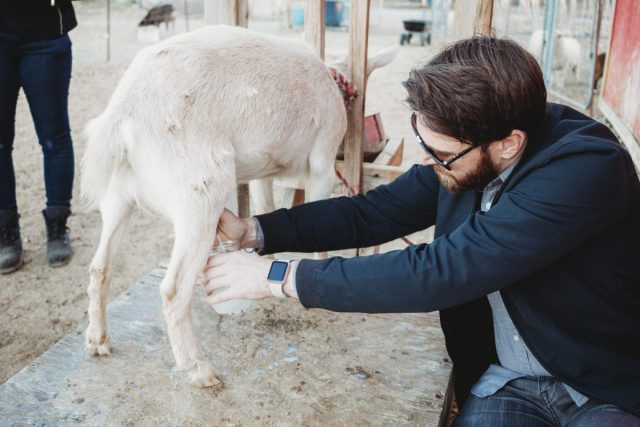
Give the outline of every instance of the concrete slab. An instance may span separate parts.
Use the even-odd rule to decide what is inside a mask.
[[[89,425],[93,426],[302,425],[438,425],[450,371],[437,314],[383,315],[338,314],[320,310],[306,310],[293,301],[257,301],[247,312],[237,315],[218,315],[196,297],[194,304],[194,319],[198,336],[207,356],[218,370],[225,387],[217,393],[187,385],[185,376],[171,370],[174,364],[160,307],[161,303],[157,286],[164,271],[159,267],[115,300],[108,307],[109,324],[113,343],[112,355],[105,357],[93,357],[84,352],[84,326],[61,341],[0,387],[0,426]]]

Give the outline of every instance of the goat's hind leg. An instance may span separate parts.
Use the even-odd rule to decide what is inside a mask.
[[[110,284],[112,277],[116,251],[122,238],[133,208],[132,204],[124,198],[112,183],[100,204],[100,210],[102,218],[102,230],[99,245],[90,266],[90,283],[88,287],[89,303],[88,313],[89,317],[89,324],[86,331],[86,350],[93,355],[105,355],[110,353],[111,347],[111,340],[108,333],[106,317],[106,303]]]
[[[221,201],[218,208],[208,203],[197,203],[189,208],[184,207],[174,219],[175,241],[167,273],[160,286],[163,303],[163,311],[167,325],[169,338],[178,369],[187,372],[193,385],[204,387],[217,386],[221,385],[212,367],[203,357],[202,351],[197,342],[193,327],[192,316],[192,300],[196,281],[206,262],[215,236],[218,219],[222,212],[223,203]]]
[[[273,187],[273,178],[263,178],[261,179],[251,180],[249,183],[250,195],[254,210],[258,214],[262,214],[269,213],[275,210]]]

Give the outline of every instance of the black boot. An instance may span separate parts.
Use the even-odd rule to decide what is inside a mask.
[[[66,226],[67,219],[71,213],[69,207],[57,206],[50,206],[42,211],[45,220],[47,231],[47,255],[49,263],[52,267],[57,267],[65,265],[70,261],[72,254],[71,244],[69,234],[69,230]]]
[[[19,215],[13,211],[0,211],[0,273],[5,274],[10,273],[20,268],[23,264],[22,249],[22,244],[19,225]]]

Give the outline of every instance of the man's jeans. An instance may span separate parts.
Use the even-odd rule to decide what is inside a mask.
[[[20,87],[24,89],[44,158],[44,172],[47,202],[48,206],[70,206],[74,172],[74,157],[67,108],[67,102],[71,72],[71,41],[67,35],[54,39],[38,41],[24,41],[15,36],[0,32],[0,210],[16,210],[16,180],[11,156],[15,131],[15,118],[17,98]]]
[[[535,426],[556,426],[601,427],[607,426],[624,427],[640,427],[640,418],[613,405],[600,402],[590,399],[580,407],[576,405],[562,384],[550,377],[524,377],[510,381],[493,395],[481,398],[471,394],[455,421],[455,427],[482,426],[520,426],[524,427]]]

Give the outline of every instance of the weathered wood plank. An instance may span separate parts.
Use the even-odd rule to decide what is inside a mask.
[[[404,167],[399,166],[383,165],[371,163],[363,163],[362,192],[366,193],[377,186],[386,184],[393,180],[406,171]],[[304,179],[286,177],[288,178],[278,178],[274,179],[274,186],[286,189],[304,189]],[[336,178],[336,184],[334,188],[333,193],[337,195],[343,195],[344,185]],[[345,166],[344,161],[336,161],[335,167],[339,171],[344,174]],[[290,200],[292,195],[285,199]],[[284,206],[290,206],[285,204]]]
[[[305,5],[304,16],[304,35],[305,41],[311,45],[319,56],[324,60],[325,46],[325,0],[307,0]]]
[[[493,0],[469,0],[471,1],[456,2],[455,7],[454,34],[454,39],[458,40],[471,37],[475,34],[489,35],[492,21],[493,5]]]
[[[206,25],[215,25],[219,24],[240,26],[246,28],[248,25],[248,0],[204,0],[205,18]],[[250,201],[249,188],[248,184],[238,184],[236,196],[237,198],[237,212],[240,217],[246,217],[250,216]]]
[[[366,193],[368,191],[380,185],[386,184],[393,180],[406,171],[405,168],[398,166],[391,166],[368,163],[363,163],[363,185],[362,192]],[[344,172],[345,166],[343,162],[337,161],[335,166],[338,171]]]
[[[389,138],[386,144],[384,149],[376,158],[373,162],[373,164],[396,166],[400,166],[402,162],[403,158],[404,138]]]
[[[237,213],[239,217],[244,218],[251,216],[250,213],[250,192],[248,184],[238,184],[237,187],[238,212]]]
[[[364,113],[366,86],[366,78],[368,42],[369,14],[370,0],[351,0],[351,8],[349,57],[351,61],[350,66],[350,74],[352,79],[359,91],[359,95],[353,102],[347,113],[347,120],[349,124],[344,142],[345,176],[357,193],[361,192],[362,180],[362,173],[364,130]]]
[[[474,30],[475,33],[484,35],[489,37],[491,30],[493,11],[493,0],[480,0],[478,4],[477,4],[475,21]]]

